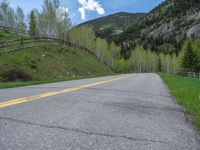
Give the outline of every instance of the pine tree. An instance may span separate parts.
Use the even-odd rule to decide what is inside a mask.
[[[197,73],[200,69],[200,61],[197,54],[195,54],[195,52],[193,50],[191,43],[188,43],[185,53],[182,60],[182,67],[188,69],[190,69],[192,71],[197,71]]]
[[[30,14],[30,19],[29,26],[30,30],[29,28],[30,32],[31,37],[32,36],[36,36],[36,26],[37,28],[36,17],[34,11],[32,10]]]

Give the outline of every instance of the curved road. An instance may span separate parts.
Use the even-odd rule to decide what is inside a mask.
[[[183,109],[178,105],[170,94],[168,90],[159,76],[155,74],[128,74],[124,75],[95,78],[64,82],[40,85],[0,90],[0,149],[3,150],[92,150],[200,150],[200,142],[199,137]]]

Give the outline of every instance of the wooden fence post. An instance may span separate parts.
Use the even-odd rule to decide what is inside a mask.
[[[33,40],[35,47],[36,45],[36,38],[34,36]]]
[[[21,46],[23,46],[23,38],[21,38]]]
[[[7,44],[5,40],[4,41],[4,48],[6,54],[7,52]]]

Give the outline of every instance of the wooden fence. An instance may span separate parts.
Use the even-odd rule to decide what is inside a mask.
[[[30,35],[30,33],[28,31],[14,28],[10,27],[0,26],[0,31],[6,32],[9,33],[17,33],[18,35],[22,35],[26,37],[24,38],[12,40],[7,40],[9,41],[3,40],[5,41],[0,41],[0,54],[16,51],[33,47],[37,46],[36,43],[43,43],[41,42],[56,44],[62,44],[62,45],[76,49],[82,50],[87,52],[94,56],[95,56],[88,48],[75,44],[65,40],[54,38],[46,37],[39,34],[36,34],[36,36],[31,38]]]
[[[189,77],[200,78],[200,73],[195,72],[190,69],[181,69],[180,73],[178,74],[182,76]]]
[[[12,40],[8,40],[0,41],[0,54],[13,52],[16,51],[33,47],[36,47],[37,45],[37,43],[41,43],[56,44],[60,44],[64,46],[69,47],[76,49],[82,50],[87,52],[94,56],[95,56],[89,49],[79,45],[71,43],[72,42],[62,40],[60,39],[44,37],[36,37],[34,38],[24,38]]]

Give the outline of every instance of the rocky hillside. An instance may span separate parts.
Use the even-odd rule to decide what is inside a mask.
[[[200,0],[166,0],[161,4],[154,9],[135,25],[130,27],[124,34],[123,32],[115,42],[122,44],[120,45],[125,49],[123,53],[125,57],[128,57],[132,48],[137,44],[143,44],[147,48],[157,51],[163,51],[167,53],[170,53],[174,51],[179,51],[181,45],[183,40],[187,38],[200,38]]]
[[[139,20],[145,16],[145,13],[131,13],[121,12],[107,16],[99,18],[86,22],[83,23],[78,26],[85,26],[83,25],[91,26],[95,31],[98,37],[104,38],[110,41],[110,40],[114,38],[114,36],[124,32],[129,27],[132,25],[136,24]]]

